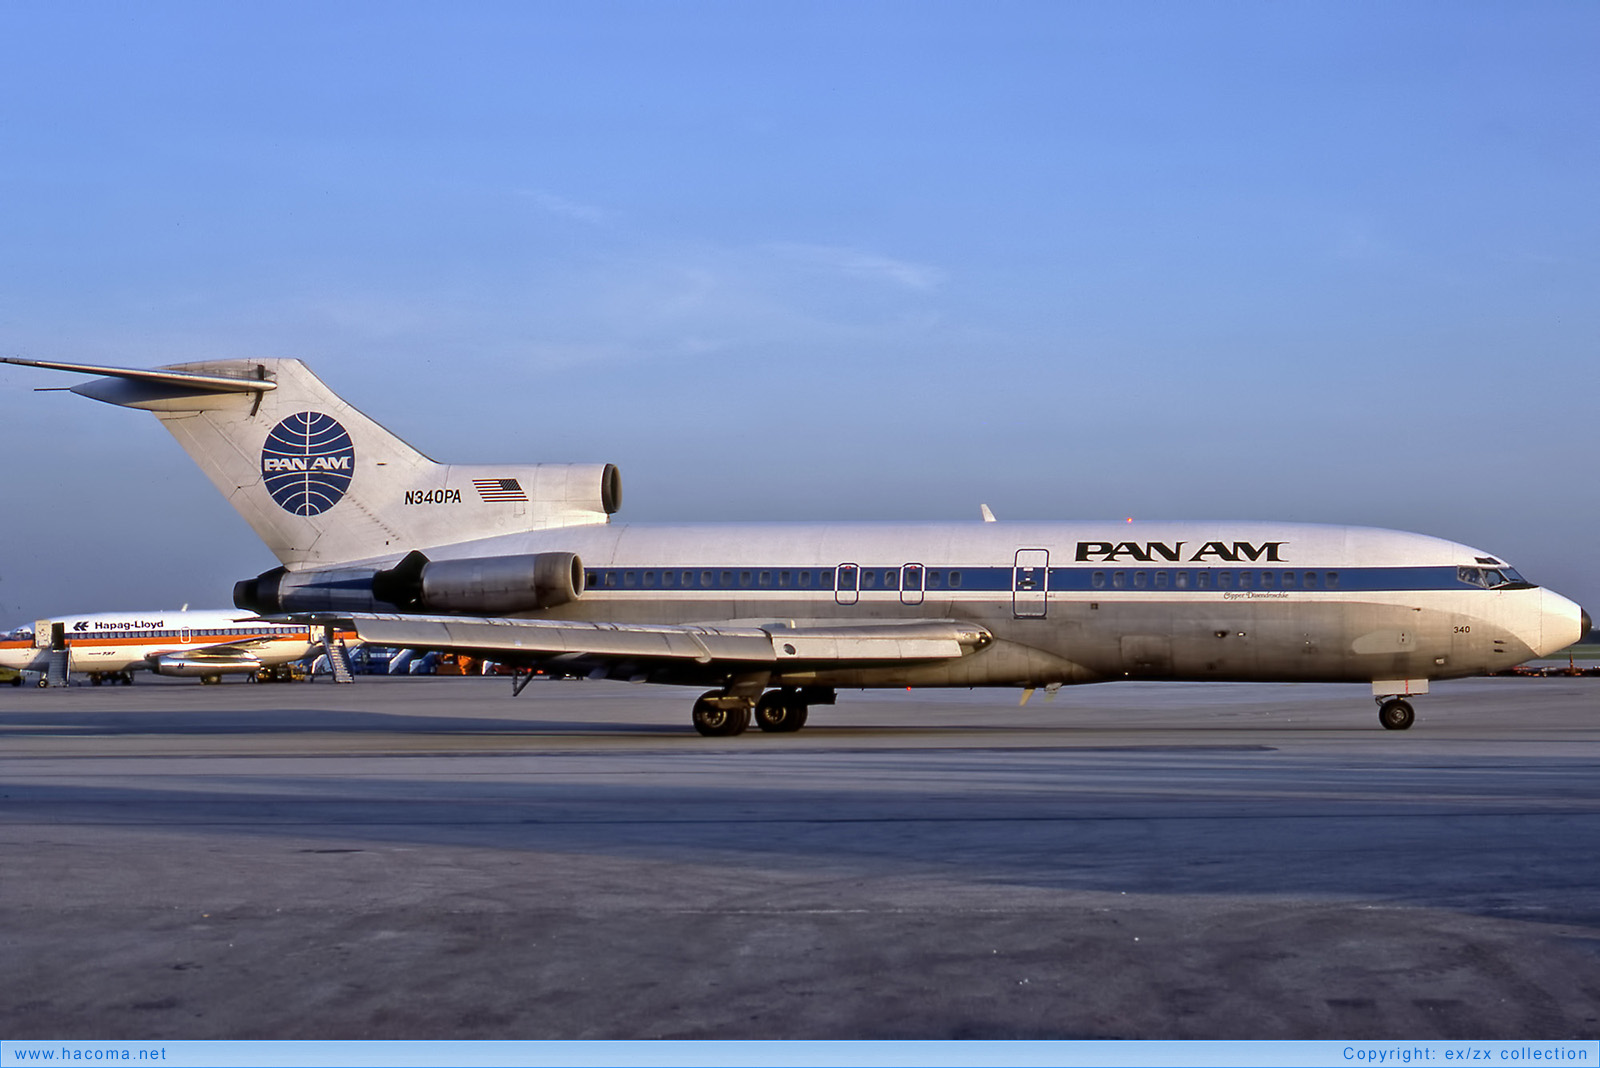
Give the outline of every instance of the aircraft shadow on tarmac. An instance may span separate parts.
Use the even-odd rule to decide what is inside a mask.
[[[1093,753],[929,753],[909,761],[906,754],[855,754],[835,776],[859,785],[835,788],[787,786],[805,775],[780,752],[735,771],[738,782],[717,784],[704,764],[634,784],[639,771],[591,770],[592,753],[543,759],[537,776],[517,754],[486,776],[261,775],[244,770],[210,774],[160,774],[161,785],[28,782],[0,783],[0,826],[83,826],[114,834],[121,827],[231,842],[233,850],[299,853],[402,853],[421,848],[480,851],[533,861],[534,872],[614,870],[617,862],[693,866],[814,883],[885,878],[1051,890],[1360,900],[1600,927],[1600,861],[1560,844],[1589,838],[1599,817],[1590,806],[1558,803],[1589,774],[1588,764],[1551,761],[1547,775],[1564,783],[1540,804],[1515,796],[1508,782],[1500,804],[1428,788],[1397,801],[1380,773],[1355,777],[1333,798],[1322,779],[1295,793],[1295,768],[1265,782],[1242,778],[1195,786],[1163,785],[1172,757],[1132,753],[1097,771]],[[1274,759],[1240,753],[1238,761]]]
[[[704,747],[761,741],[795,749],[814,739],[890,741],[901,738],[909,744],[932,738],[969,739],[980,748],[985,738],[1051,737],[1072,746],[1111,742],[1110,749],[1272,748],[1273,735],[1284,733],[1383,734],[1364,717],[1346,718],[1338,714],[1248,721],[1174,717],[1138,724],[1115,722],[1091,709],[1070,713],[1055,721],[1004,722],[1004,710],[972,708],[968,722],[943,717],[937,722],[884,721],[871,706],[829,713],[833,721],[812,722],[800,735],[766,735],[752,727],[745,738],[711,740],[699,737],[686,722],[650,722],[646,719],[546,718],[536,701],[528,701],[523,715],[494,717],[412,714],[350,708],[142,709],[58,710],[43,704],[8,708],[0,703],[0,737],[117,736],[211,736],[365,734],[528,736],[677,739]],[[1258,735],[1260,740],[1220,743],[1218,736]],[[1130,733],[1150,732],[1151,744],[1127,741]]]
[[[223,711],[73,711],[61,712],[43,708],[0,712],[0,736],[12,737],[77,735],[82,736],[173,736],[382,733],[471,735],[546,734],[584,734],[698,737],[686,726],[673,724],[623,723],[588,720],[499,719],[404,715],[380,712],[296,707],[291,709]]]

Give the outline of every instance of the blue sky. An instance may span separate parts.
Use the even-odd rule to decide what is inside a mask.
[[[209,357],[298,356],[355,403],[437,459],[615,461],[625,474],[624,519],[969,518],[985,500],[1004,518],[1274,518],[1393,526],[1479,544],[1586,604],[1598,603],[1594,450],[1600,326],[1600,7],[1587,3],[62,4],[0,5],[0,349],[9,355],[143,366]],[[0,371],[0,442],[10,463],[0,514],[0,624],[78,610],[226,604],[233,582],[274,563],[152,418],[35,388],[73,380],[10,367]]]

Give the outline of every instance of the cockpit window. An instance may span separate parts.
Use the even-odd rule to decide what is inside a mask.
[[[1525,587],[1529,585],[1513,568],[1503,566],[1496,568],[1470,567],[1458,567],[1458,580],[1464,583],[1487,589],[1497,589],[1509,587]]]

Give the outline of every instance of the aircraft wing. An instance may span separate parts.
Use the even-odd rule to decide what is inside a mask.
[[[982,627],[949,619],[855,626],[791,627],[775,624],[753,627],[633,624],[476,617],[389,615],[365,615],[352,618],[360,640],[373,645],[479,654],[490,659],[537,661],[556,659],[596,662],[645,661],[706,665],[723,662],[731,668],[757,669],[793,662],[819,663],[834,667],[904,661],[933,661],[959,658],[987,645],[993,637]]]
[[[222,666],[256,666],[260,664],[260,658],[243,645],[190,647],[153,653],[145,659],[172,664],[182,664]]]

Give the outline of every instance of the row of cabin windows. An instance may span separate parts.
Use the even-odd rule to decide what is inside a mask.
[[[763,588],[834,589],[835,569],[805,570],[645,570],[586,571],[587,587],[624,588],[699,588],[706,589]],[[899,589],[901,572],[900,568],[864,569],[849,565],[839,568],[841,589]],[[926,571],[927,589],[961,588],[962,572]],[[913,565],[906,568],[906,588],[920,589],[924,569]]]
[[[1197,571],[1164,571],[1147,572],[1142,571],[1116,571],[1109,574],[1110,588],[1157,589],[1176,589],[1246,589],[1256,588],[1265,589],[1338,589],[1340,572],[1243,570]],[[1108,576],[1105,571],[1095,571],[1090,578],[1094,589],[1106,589]]]
[[[180,638],[186,635],[191,638],[243,636],[296,636],[306,634],[305,627],[289,627],[284,629],[263,630],[255,628],[127,631],[115,630],[104,630],[92,632],[69,632],[64,636],[67,641],[79,641],[102,638],[140,639]]]
[[[835,589],[835,569],[806,570],[627,570],[586,571],[586,583],[589,587],[717,589],[758,588]],[[1135,589],[1338,589],[1340,572],[1251,570],[1141,571],[1092,572],[1092,588]],[[960,589],[962,585],[962,571],[925,570],[915,564],[902,568],[862,568],[846,564],[837,570],[838,588],[844,590],[900,589],[903,575],[906,590]]]

